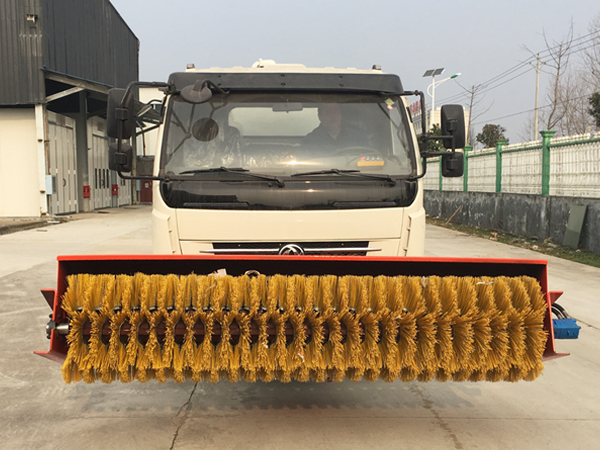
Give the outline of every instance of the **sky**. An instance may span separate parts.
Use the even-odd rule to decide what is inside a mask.
[[[499,124],[505,128],[511,143],[522,142],[528,134],[535,104],[536,72],[532,65],[526,64],[514,72],[507,72],[546,49],[545,39],[551,44],[562,41],[572,25],[574,38],[588,35],[591,20],[600,15],[600,3],[596,0],[519,0],[390,1],[324,0],[279,1],[271,0],[222,0],[215,2],[200,2],[192,0],[110,0],[140,41],[140,81],[166,81],[170,73],[185,70],[187,63],[194,63],[196,68],[250,66],[259,59],[272,59],[279,63],[299,63],[311,67],[325,67],[370,69],[376,63],[383,71],[399,75],[406,90],[426,90],[433,80],[422,76],[427,69],[445,68],[444,74],[435,79],[440,80],[459,72],[461,76],[438,85],[435,92],[436,108],[447,102],[468,105],[469,97],[460,85],[467,89],[501,77],[476,99],[480,101],[473,112],[475,133],[487,123]],[[545,99],[551,77],[544,67],[540,77],[540,107],[547,103]]]

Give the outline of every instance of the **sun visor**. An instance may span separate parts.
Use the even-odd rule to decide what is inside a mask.
[[[248,90],[262,90],[293,91],[301,90],[318,91],[345,91],[379,93],[391,95],[399,95],[404,91],[398,75],[387,74],[317,73],[227,73],[211,72],[207,73],[197,72],[179,72],[171,74],[168,82],[175,85],[178,91],[189,85],[193,85],[198,81],[210,80],[222,89],[239,91]]]

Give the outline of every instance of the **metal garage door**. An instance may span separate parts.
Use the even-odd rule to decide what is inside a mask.
[[[119,206],[131,204],[132,180],[127,180],[121,179],[116,172],[113,172],[113,176],[115,177],[115,183],[118,184],[118,204]]]
[[[89,180],[91,189],[90,202],[91,209],[93,210],[111,207],[111,175],[108,166],[108,139],[105,133],[105,121],[98,117],[93,117],[88,120],[88,160]]]
[[[108,139],[105,132],[105,119],[98,117],[93,117],[88,120],[88,166],[91,190],[91,210],[126,205],[131,203],[131,182],[119,178],[117,173],[109,170],[108,159]],[[113,190],[116,185],[118,190]]]
[[[49,111],[47,114],[48,120],[49,152],[48,156],[49,172],[52,178],[52,191],[48,205],[50,214],[64,214],[78,212],[77,195],[76,147],[75,120]]]

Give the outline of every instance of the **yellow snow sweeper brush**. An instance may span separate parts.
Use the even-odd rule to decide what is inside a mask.
[[[400,380],[508,381],[533,380],[543,372],[543,360],[563,355],[555,353],[551,306],[559,294],[548,292],[546,261],[419,258],[220,256],[97,256],[93,257],[59,257],[58,289],[42,291],[53,310],[47,329],[50,340],[50,351],[37,354],[61,362],[64,382],[113,382],[182,380],[279,381]]]

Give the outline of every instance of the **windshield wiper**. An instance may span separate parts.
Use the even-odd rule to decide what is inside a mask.
[[[300,173],[296,173],[291,175],[292,177],[297,176],[311,175],[330,174],[338,174],[355,173],[360,172],[359,170],[351,169],[352,170],[336,169],[324,169],[326,170],[316,171],[304,172]]]
[[[258,179],[275,182],[280,187],[284,187],[285,185],[284,181],[280,178],[266,175],[252,173],[247,169],[242,168],[240,167],[236,168],[218,167],[210,168],[189,170],[181,172],[180,175],[187,174],[210,173],[224,172],[225,173],[233,173],[253,178]]]
[[[327,174],[348,175],[348,176],[386,181],[390,186],[396,186],[396,181],[388,175],[382,175],[366,174],[362,173],[358,170],[350,169],[346,170],[340,169],[325,169],[327,170],[316,171],[297,173],[291,175],[292,177],[303,176],[318,175]]]

